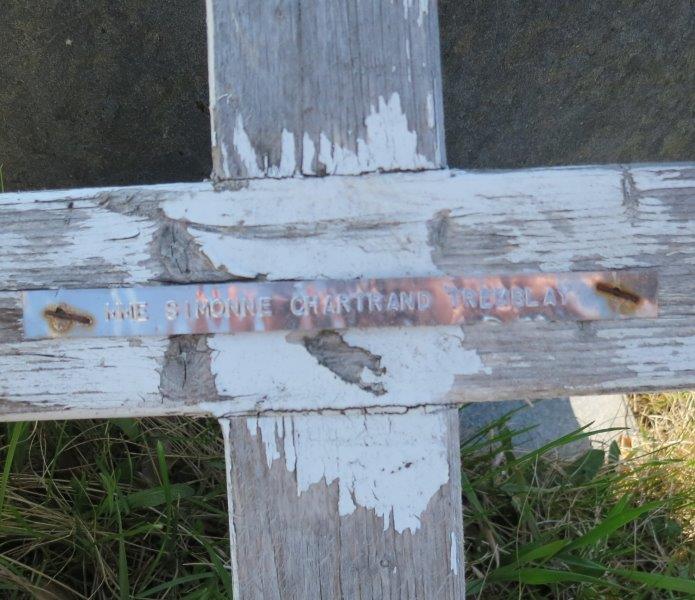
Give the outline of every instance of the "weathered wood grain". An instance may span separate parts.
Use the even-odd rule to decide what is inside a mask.
[[[464,597],[460,479],[457,410],[428,411],[415,409],[404,414],[380,415],[347,414],[330,416],[302,415],[223,420],[228,463],[233,554],[233,572],[245,575],[235,584],[241,599],[283,600],[312,598],[389,599],[460,599]]]
[[[263,177],[290,177],[294,175],[357,174],[366,172],[436,168],[445,165],[437,0],[281,0],[273,3],[254,0],[208,0],[209,61],[214,173],[216,180]]]
[[[0,194],[0,291],[60,287],[91,287],[167,282],[226,281],[249,278],[290,279],[423,276],[442,274],[584,270],[648,266],[674,270],[693,268],[694,240],[695,165],[559,168],[496,172],[435,171],[423,173],[278,181],[260,180],[239,184],[239,189],[217,191],[208,183],[89,191]]]
[[[252,181],[236,190],[216,191],[208,184],[118,190],[0,195],[0,318],[0,394],[4,419],[84,416],[88,406],[101,416],[120,414],[152,414],[163,407],[195,413],[235,414],[431,404],[693,386],[695,375],[695,166],[687,165],[592,167],[481,173],[443,172],[279,181]],[[654,320],[590,323],[518,323],[502,326],[486,323],[461,328],[349,331],[333,337],[333,355],[360,357],[383,368],[333,372],[319,353],[326,346],[283,333],[201,337],[196,340],[195,352],[176,353],[181,341],[113,339],[100,343],[72,339],[71,363],[62,358],[63,342],[21,342],[18,289],[77,287],[252,278],[291,279],[417,276],[444,274],[617,269],[649,266],[658,270],[660,316]],[[160,356],[140,363],[151,371],[147,385],[131,383],[129,362],[111,359],[139,342]],[[54,375],[50,396],[44,393],[45,372],[25,369],[28,355],[43,354],[43,367]],[[121,402],[100,388],[102,360],[109,375],[121,381]],[[93,377],[78,396],[66,377],[77,364]],[[101,358],[92,363],[81,355],[86,349]],[[370,393],[377,385],[385,394]]]

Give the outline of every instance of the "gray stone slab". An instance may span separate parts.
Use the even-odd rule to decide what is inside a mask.
[[[695,50],[695,13],[689,0],[594,2],[590,1],[482,2],[475,0],[440,0],[446,135],[449,164],[454,167],[489,168],[581,163],[692,160],[695,143],[695,121],[692,117]],[[211,167],[205,31],[205,2],[185,0],[45,0],[40,3],[4,0],[0,12],[0,152],[7,190],[195,180],[209,176]]]
[[[484,2],[477,0],[440,0],[447,152],[450,165],[471,168],[505,168],[562,164],[692,160],[695,143],[695,122],[692,111],[695,82],[695,12],[690,0],[636,1],[551,0]]]
[[[206,56],[205,2],[185,0],[118,0],[43,0],[39,3],[14,0],[3,0],[0,9],[0,157],[7,191],[41,188],[117,185],[200,180],[210,176],[211,163]]]
[[[597,433],[588,438],[576,441],[559,448],[555,455],[564,458],[569,458],[585,451],[592,447],[605,448],[614,440],[618,440],[623,433],[628,433],[632,438],[638,434],[634,417],[623,395],[605,395],[541,400],[530,403],[523,401],[512,401],[470,404],[463,407],[459,414],[461,439],[466,440],[482,428],[514,410],[519,409],[510,419],[509,426],[513,431],[520,431],[532,427],[534,428],[515,437],[515,448],[519,453],[535,449],[589,424],[589,430],[612,428],[624,428],[620,431]]]

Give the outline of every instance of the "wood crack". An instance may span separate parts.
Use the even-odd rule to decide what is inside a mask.
[[[129,216],[141,217],[155,225],[155,230],[149,243],[152,269],[159,274],[152,279],[159,282],[178,283],[213,282],[223,282],[240,279],[225,268],[215,266],[205,253],[200,245],[188,230],[187,221],[173,219],[167,216],[161,207],[162,198],[158,192],[134,194],[127,191],[103,192],[97,198],[99,206],[109,211]],[[139,232],[131,238],[139,236]]]
[[[623,198],[623,206],[631,224],[635,224],[639,217],[639,211],[640,193],[637,187],[633,176],[627,167],[622,169],[621,187]]]

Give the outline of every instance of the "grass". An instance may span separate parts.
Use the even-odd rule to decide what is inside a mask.
[[[579,431],[538,451],[516,457],[511,451],[512,434],[503,418],[490,429],[463,443],[462,454],[464,474],[464,522],[466,529],[470,597],[481,598],[668,598],[695,597],[695,534],[693,527],[695,484],[693,445],[695,441],[695,404],[692,392],[633,397],[646,441],[638,446],[625,437],[621,448],[614,442],[607,451],[591,450],[573,461],[560,462],[550,457],[550,449],[587,433]]]
[[[228,598],[231,590],[222,440],[216,422],[183,418],[158,419],[42,423],[4,425],[0,441],[0,597],[49,599],[98,598],[176,598],[199,599]],[[606,452],[592,451],[569,463],[550,459],[551,449],[588,433],[581,430],[538,451],[516,457],[511,451],[512,435],[505,418],[462,443],[468,587],[470,598],[682,598],[695,596],[695,532],[693,528],[693,454],[695,403],[693,393],[633,397],[647,438],[643,447],[613,446]]]
[[[645,481],[655,483],[653,489],[644,488],[644,493],[652,497],[665,496],[687,496],[690,500],[681,512],[680,517],[688,541],[695,544],[695,392],[677,392],[664,394],[636,395],[630,398],[634,413],[638,416],[641,428],[645,433],[642,451],[652,453],[662,461]]]

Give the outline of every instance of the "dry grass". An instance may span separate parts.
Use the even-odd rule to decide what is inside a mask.
[[[651,459],[659,459],[661,465],[652,468],[648,478],[653,487],[644,492],[654,498],[684,495],[690,498],[691,502],[685,504],[679,512],[678,518],[688,541],[695,543],[695,391],[680,391],[655,394],[630,395],[629,401],[638,421],[641,433],[641,454],[648,453]]]

